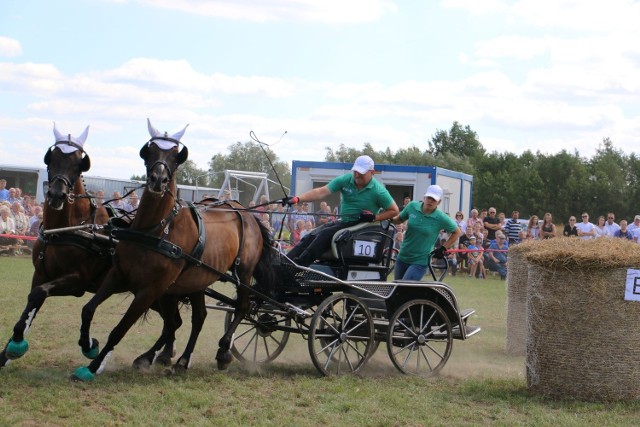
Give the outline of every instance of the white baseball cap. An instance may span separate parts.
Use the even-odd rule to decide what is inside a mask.
[[[366,155],[358,157],[355,161],[353,166],[351,170],[359,173],[364,174],[369,171],[374,170],[374,162],[372,158]]]
[[[442,197],[443,193],[443,191],[441,187],[437,185],[430,185],[427,190],[424,196],[425,197],[430,197],[437,201],[440,201]]]

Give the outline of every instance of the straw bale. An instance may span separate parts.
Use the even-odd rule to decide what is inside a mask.
[[[527,386],[533,390],[551,396],[595,401],[618,400],[635,400],[640,398],[640,335],[636,332],[640,321],[640,302],[624,300],[627,269],[640,267],[640,246],[620,239],[602,239],[587,241],[571,238],[546,240],[524,255],[529,263],[527,309],[527,345],[526,364]]]
[[[526,308],[528,273],[528,263],[523,254],[533,249],[538,242],[534,241],[525,241],[523,243],[509,247],[508,257],[509,257],[506,281],[507,294],[506,319],[506,329],[505,352],[510,355],[523,356],[526,354],[526,337],[527,333],[526,320]]]

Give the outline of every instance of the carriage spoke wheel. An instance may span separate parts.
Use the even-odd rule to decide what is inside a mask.
[[[353,295],[345,294],[335,294],[324,300],[318,307],[310,322],[308,344],[311,358],[314,365],[325,376],[357,373],[366,363],[373,349],[374,342],[374,325],[370,311],[362,301]]]
[[[387,345],[389,357],[398,370],[406,374],[414,375],[429,376],[433,375],[443,368],[449,358],[453,343],[452,327],[449,319],[444,310],[436,304],[428,300],[412,300],[404,304],[395,312],[390,321],[387,337]]]
[[[235,358],[242,362],[248,362],[256,364],[266,364],[276,359],[281,353],[285,347],[289,337],[289,332],[280,330],[279,327],[291,327],[291,319],[286,316],[266,310],[253,310],[247,314],[238,326],[234,335],[231,351]],[[225,330],[228,329],[233,317],[233,312],[227,312],[225,319]]]

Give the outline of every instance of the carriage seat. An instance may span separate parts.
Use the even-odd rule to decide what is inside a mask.
[[[345,228],[336,232],[331,241],[331,248],[321,256],[320,261],[344,260],[350,263],[373,264],[380,264],[383,260],[386,247],[393,243],[395,231],[395,227],[390,225],[386,228],[382,226],[381,222],[363,222],[350,227]]]

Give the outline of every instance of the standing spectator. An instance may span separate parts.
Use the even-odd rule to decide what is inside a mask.
[[[541,237],[541,228],[539,223],[539,219],[537,215],[532,215],[528,223],[526,231],[526,239],[539,240]],[[511,244],[510,240],[508,244]]]
[[[552,238],[556,236],[556,228],[553,222],[552,218],[552,214],[547,212],[543,218],[543,222],[541,228],[541,233],[542,239],[547,239]]]
[[[105,195],[104,190],[99,189],[101,190],[97,190],[95,196],[95,200],[98,207],[103,207]]]
[[[505,231],[507,221],[506,218],[506,216],[504,212],[500,212],[497,216],[498,217],[499,223],[501,226],[501,230]]]
[[[285,222],[285,217],[284,206],[281,204],[277,204],[275,207],[275,212],[272,212],[270,219],[271,221],[271,227],[274,231],[275,235],[278,236],[283,228],[287,228]]]
[[[467,228],[467,223],[464,219],[464,215],[461,211],[457,211],[455,215],[455,221],[462,233],[465,233]]]
[[[407,196],[405,197],[404,197],[402,206],[400,210],[404,209],[409,203],[411,200],[412,199],[408,196]]]
[[[581,218],[582,218],[582,222],[576,224],[577,231],[578,235],[581,239],[591,239],[595,238],[596,231],[595,230],[595,225],[589,222],[589,216],[587,212],[583,212]]]
[[[627,221],[624,219],[620,221],[619,228],[613,235],[614,237],[627,239],[633,241],[634,239],[633,233],[628,230],[627,225]]]
[[[496,239],[490,243],[487,259],[488,258],[487,268],[491,271],[497,271],[501,280],[505,280],[507,272],[507,256],[508,244],[503,233],[499,231],[500,232],[496,232]]]
[[[506,222],[505,228],[506,234],[508,237],[508,241],[510,245],[518,244],[521,240],[521,233],[522,229],[520,224],[518,220],[519,218],[519,211],[515,210],[512,212],[512,216],[510,220]]]
[[[468,259],[467,257],[469,268],[469,277],[476,277],[476,273],[478,273],[478,277],[486,278],[486,271],[484,265],[484,259],[483,255],[482,250],[475,240],[477,240],[475,236],[471,236],[469,239],[469,244],[468,249],[472,252],[468,252]]]
[[[482,223],[482,220],[479,218],[477,209],[472,209],[470,213],[470,217],[467,221],[467,223],[466,228],[470,228],[473,232],[476,223]]]
[[[594,238],[608,237],[612,237],[612,235],[611,235],[606,227],[606,220],[604,216],[599,216],[595,225],[595,233]]]
[[[578,235],[578,231],[576,227],[576,219],[574,216],[570,216],[568,224],[566,224],[563,230],[563,235],[567,237],[577,237]]]
[[[616,231],[620,230],[620,225],[618,225],[615,221],[615,214],[612,212],[608,212],[607,216],[607,220],[605,226],[607,229],[610,236],[614,236]]]
[[[402,224],[398,224],[396,227],[396,233],[394,239],[394,250],[399,251],[402,245],[402,243],[404,239],[404,237],[406,226],[403,222]]]
[[[17,201],[20,202],[20,201],[16,196],[16,189],[14,188],[10,188],[9,191],[9,196],[7,200],[11,205],[15,202]]]
[[[0,202],[8,200],[9,196],[9,192],[6,188],[7,183],[6,179],[0,179]]]
[[[488,216],[483,219],[483,225],[487,232],[487,238],[490,240],[495,240],[496,232],[501,230],[501,225],[498,218],[496,216],[496,208],[490,207],[488,211]]]
[[[636,229],[639,229],[640,227],[640,215],[635,215],[633,223],[628,225],[627,229],[630,231],[635,233]]]

